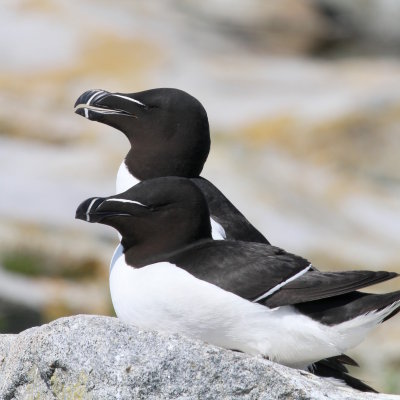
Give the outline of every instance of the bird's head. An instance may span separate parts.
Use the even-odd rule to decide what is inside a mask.
[[[125,192],[114,196],[89,198],[80,204],[76,212],[76,218],[89,222],[108,225],[116,229],[122,237],[121,242],[125,250],[140,246],[144,251],[151,253],[172,251],[202,239],[211,239],[211,231],[209,210],[204,196],[198,187],[188,179],[176,177],[162,177],[141,182]]]
[[[208,155],[210,147],[210,135],[207,114],[204,108],[196,98],[181,90],[169,88],[158,88],[135,93],[112,93],[102,90],[90,90],[82,94],[75,103],[75,112],[91,120],[101,122],[117,129],[124,133],[130,142],[131,148],[125,160],[128,170],[136,177],[141,180],[164,176],[198,177],[201,172]]]

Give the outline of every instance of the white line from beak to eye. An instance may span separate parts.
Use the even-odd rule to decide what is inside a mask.
[[[113,96],[121,98],[138,104],[144,106],[146,105],[141,102],[137,100],[126,96],[115,94],[113,94]]]
[[[269,296],[290,282],[298,278],[308,271],[312,266],[311,263],[309,266],[302,270],[285,281],[275,286],[268,291],[264,294],[253,300],[253,302],[257,302]]]
[[[147,208],[149,207],[139,202],[127,199],[117,199],[111,198],[113,199],[107,199],[105,202],[113,201],[114,202],[129,203],[136,204],[140,206],[142,206]]]
[[[99,91],[95,91],[95,92],[89,99],[86,104],[88,106],[90,106],[91,101],[101,92],[103,91],[101,90],[97,90]],[[85,108],[84,113],[85,113],[85,117],[88,119],[89,117],[88,108]]]
[[[86,212],[86,221],[89,222],[90,222],[90,216],[89,214],[92,207],[95,202],[98,198],[94,198],[89,205],[89,206]]]

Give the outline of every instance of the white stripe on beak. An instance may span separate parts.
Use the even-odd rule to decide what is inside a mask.
[[[89,222],[90,222],[90,216],[89,214],[92,207],[95,202],[98,198],[94,198],[89,205],[89,206],[86,212],[86,221]]]
[[[91,101],[100,93],[104,91],[100,90],[98,91],[96,91],[89,99],[86,104],[88,106],[90,106]],[[86,108],[84,110],[85,116],[88,120],[89,117],[88,108]]]
[[[146,105],[141,102],[137,100],[126,96],[115,94],[113,94],[113,96],[121,98],[138,104],[142,106],[144,106]]]
[[[114,202],[129,203],[136,204],[140,206],[142,206],[147,208],[149,207],[139,202],[131,200],[125,199],[117,199],[111,198],[113,199],[107,199],[105,202],[113,201]]]

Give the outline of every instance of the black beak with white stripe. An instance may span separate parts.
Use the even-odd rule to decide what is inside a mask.
[[[400,291],[379,295],[356,292],[361,288],[396,277],[396,273],[380,271],[323,272],[312,270],[309,261],[278,248],[262,244],[236,241],[212,241],[210,234],[209,213],[203,193],[189,179],[173,177],[153,179],[140,183],[122,194],[104,199],[87,199],[78,209],[77,216],[85,221],[88,214],[108,212],[107,218],[100,218],[99,222],[112,226],[121,233],[124,253],[110,272],[110,285],[114,307],[118,316],[124,320],[144,328],[178,332],[221,346],[263,356],[290,366],[306,368],[310,364],[332,357],[336,358],[324,361],[318,368],[327,367],[320,374],[328,373],[361,390],[373,390],[365,384],[347,375],[344,363],[353,362],[341,354],[360,343],[372,328],[396,314],[400,308]],[[137,213],[137,207],[142,207],[144,213]]]
[[[112,124],[112,116],[122,116],[134,118],[138,118],[141,112],[147,108],[147,106],[129,95],[116,93],[112,93],[102,90],[89,90],[82,94],[77,100],[75,104],[75,112],[80,115],[88,119],[107,123]],[[114,118],[115,122],[113,123],[117,124],[118,118]],[[108,116],[108,118],[104,118],[104,116]]]
[[[128,217],[137,215],[149,208],[138,202],[125,199],[113,198],[114,197],[107,198],[95,197],[88,199],[79,206],[76,212],[76,218],[84,220],[93,223],[104,223],[103,220],[118,217]],[[115,206],[115,202],[120,204]]]

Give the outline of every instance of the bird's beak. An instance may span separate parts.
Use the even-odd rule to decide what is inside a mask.
[[[98,120],[100,116],[109,115],[122,115],[137,118],[133,111],[134,110],[140,108],[147,108],[144,104],[137,100],[126,95],[117,93],[112,93],[102,90],[90,90],[83,93],[77,100],[74,106],[75,113],[91,120]],[[133,103],[135,107],[131,107]]]
[[[95,197],[86,200],[81,203],[77,208],[75,217],[76,219],[80,219],[89,222],[98,222],[98,218],[95,218],[99,216],[99,214],[95,212],[99,206],[104,202],[105,198]]]
[[[82,202],[77,208],[75,218],[83,220],[91,223],[98,222],[102,222],[106,217],[115,216],[131,216],[135,214],[136,210],[145,209],[149,209],[149,207],[137,201],[110,196],[105,198],[99,197],[92,197]]]

